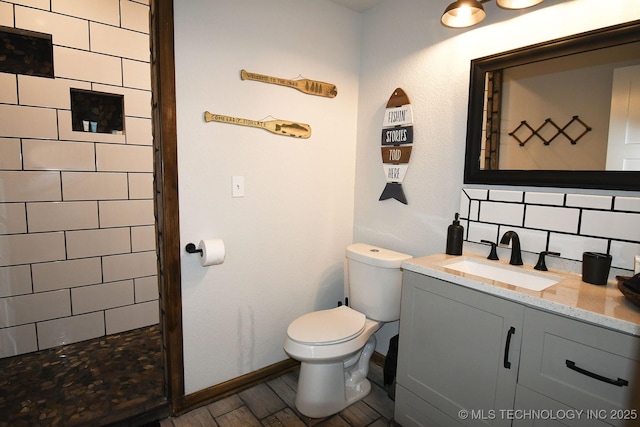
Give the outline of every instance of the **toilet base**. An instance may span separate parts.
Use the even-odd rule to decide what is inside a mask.
[[[321,364],[304,362],[301,363],[295,402],[295,406],[303,415],[313,418],[323,418],[334,414],[367,396],[371,390],[371,384],[367,378],[370,359],[375,349],[376,341],[373,334],[363,349],[345,361]]]

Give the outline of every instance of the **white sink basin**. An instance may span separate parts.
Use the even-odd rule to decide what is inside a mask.
[[[551,274],[528,270],[525,270],[521,267],[512,266],[468,257],[462,257],[445,261],[437,264],[448,269],[481,277],[489,280],[503,282],[515,286],[535,291],[541,291],[561,281],[562,278]]]

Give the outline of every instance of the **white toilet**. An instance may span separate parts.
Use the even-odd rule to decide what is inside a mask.
[[[284,345],[284,349],[289,356],[301,362],[295,405],[300,412],[308,417],[319,418],[334,414],[366,396],[372,388],[367,378],[369,362],[376,345],[374,333],[386,322],[399,320],[402,279],[401,263],[412,256],[360,243],[347,246],[346,252],[348,273],[348,297],[349,307],[345,306],[308,313],[296,319],[289,325]]]

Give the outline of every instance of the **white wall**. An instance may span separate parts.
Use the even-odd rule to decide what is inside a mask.
[[[460,207],[459,193],[462,189],[470,63],[471,59],[527,45],[640,18],[640,3],[636,0],[619,0],[608,2],[597,0],[549,0],[527,11],[509,11],[500,9],[492,2],[485,4],[487,19],[479,25],[465,30],[448,29],[439,24],[440,14],[450,2],[446,0],[393,0],[365,13],[359,98],[355,204],[354,241],[363,241],[418,256],[444,251],[447,227]],[[385,183],[379,152],[379,136],[385,102],[396,87],[402,87],[411,99],[414,115],[414,140],[412,156],[403,186],[408,202],[406,206],[394,200],[377,201]],[[378,332],[378,352],[386,353],[389,337],[397,334],[397,323],[391,323]],[[591,191],[600,194],[609,194],[613,192]]]
[[[355,154],[361,15],[329,2],[298,0],[215,2],[202,0],[174,3],[180,212],[182,246],[207,238],[223,238],[228,255],[223,265],[201,268],[197,256],[182,254],[183,319],[186,393],[191,393],[286,359],[282,346],[289,322],[305,312],[332,307],[343,297],[343,263],[345,247],[352,242]],[[274,135],[264,130],[203,121],[203,111],[262,121],[267,116],[310,124],[313,136],[306,140]],[[284,78],[304,77],[337,84],[338,96],[332,99],[308,95],[289,88],[239,79],[241,69]],[[245,198],[231,198],[231,180],[234,175],[245,176]]]

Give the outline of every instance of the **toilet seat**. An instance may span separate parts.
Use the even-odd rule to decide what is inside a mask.
[[[294,320],[289,326],[287,332],[289,338],[297,342],[312,345],[327,345],[340,343],[350,340],[364,332],[366,317],[365,315],[346,306],[340,306],[340,307],[308,313]]]

